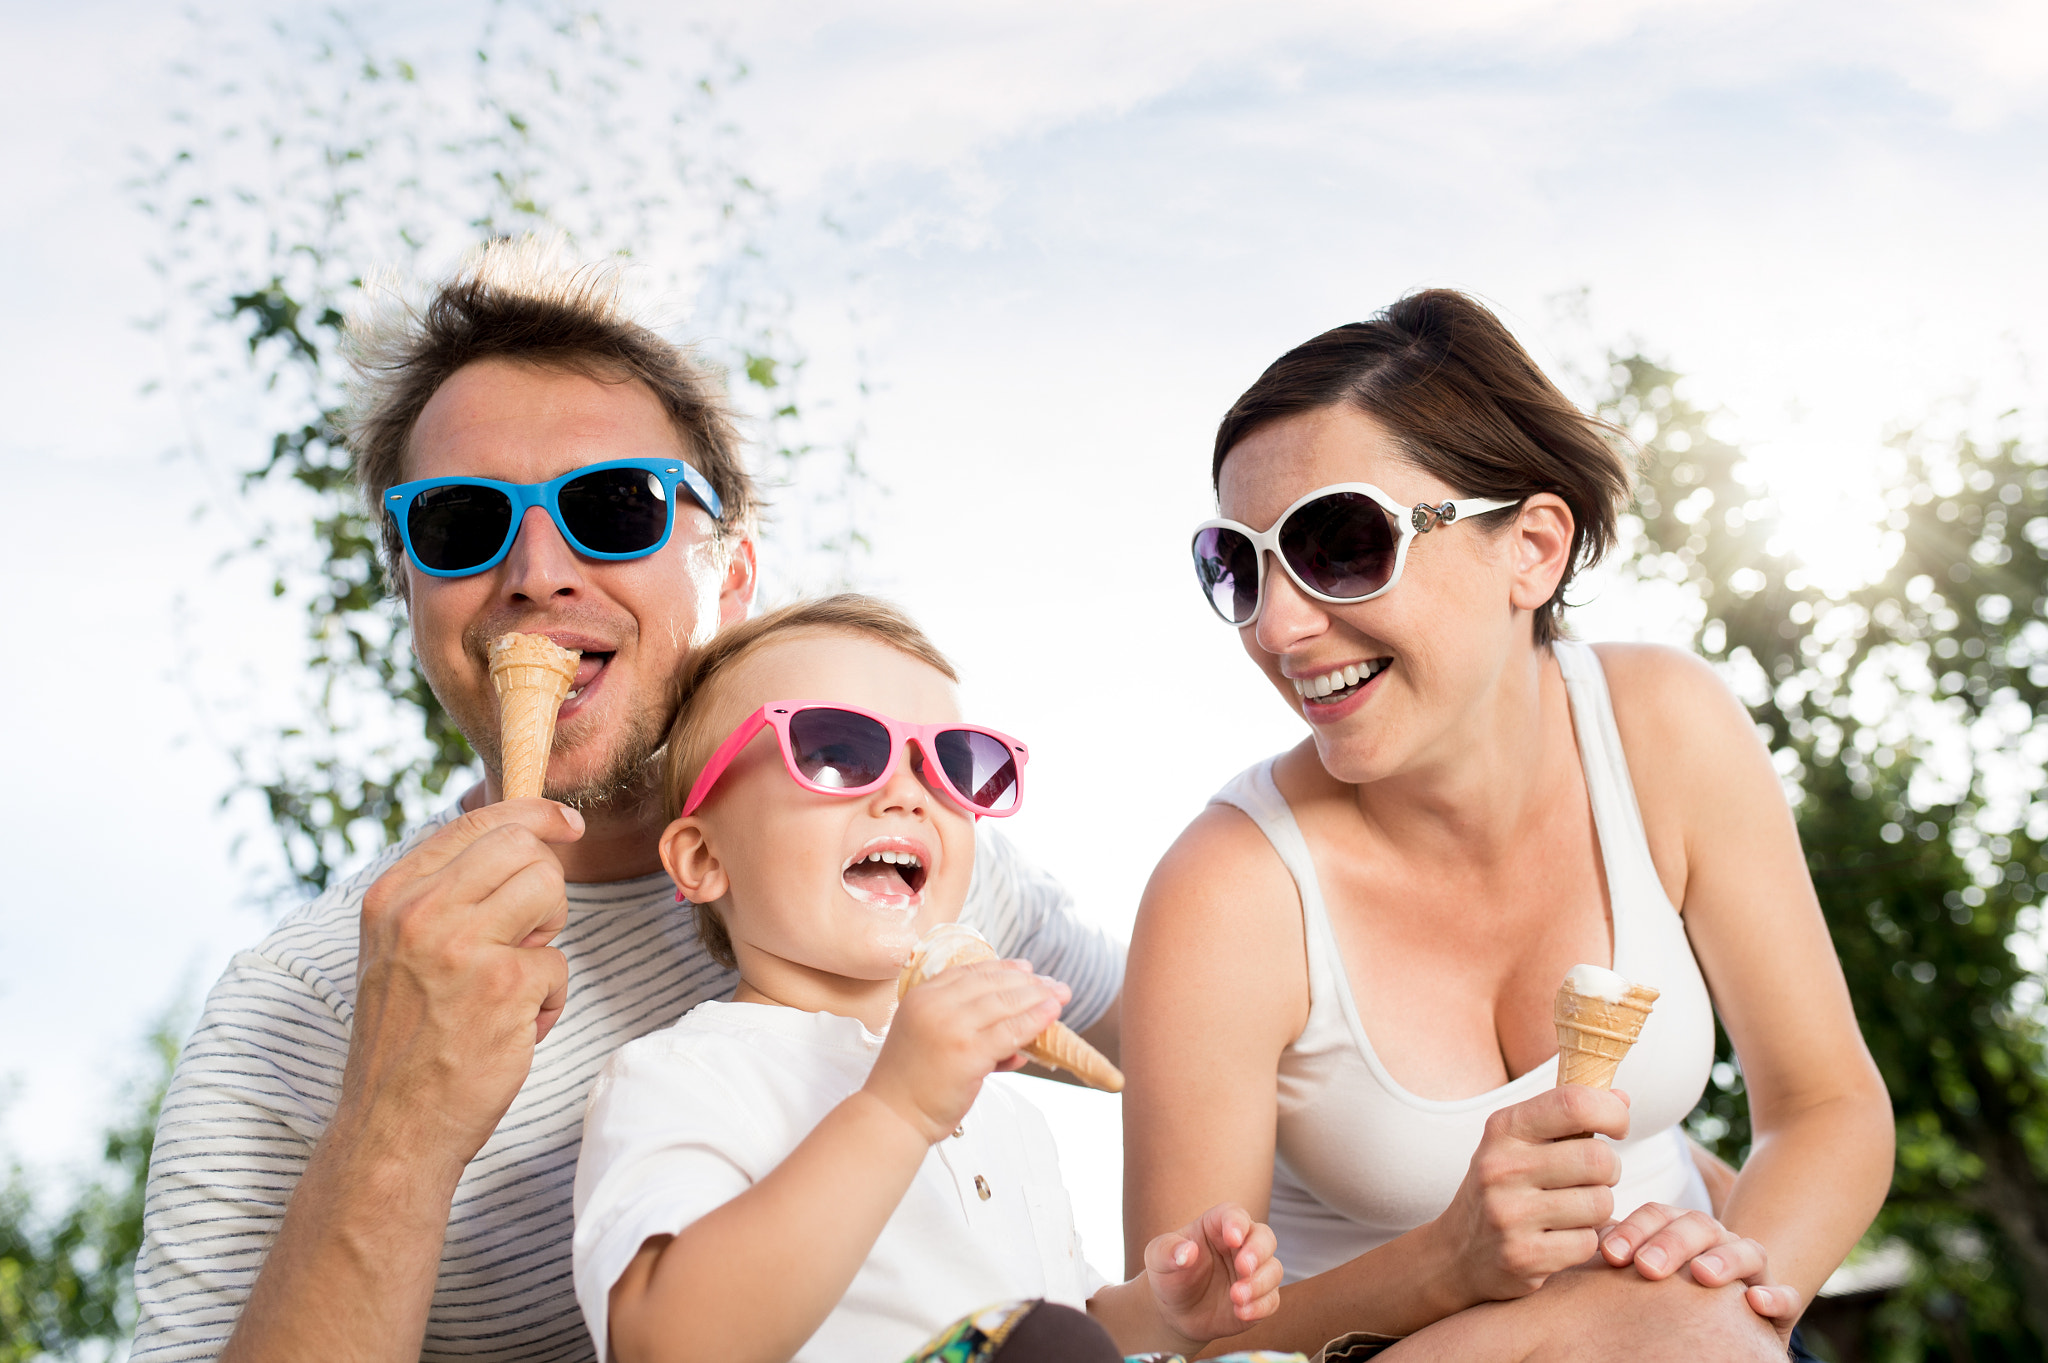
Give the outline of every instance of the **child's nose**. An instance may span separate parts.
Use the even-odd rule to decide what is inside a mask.
[[[916,743],[910,743],[887,782],[874,793],[872,799],[876,812],[900,812],[920,815],[925,812],[934,796],[922,774],[923,757]]]

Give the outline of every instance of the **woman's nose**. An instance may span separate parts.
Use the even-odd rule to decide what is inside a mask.
[[[1274,655],[1287,654],[1328,629],[1330,618],[1323,605],[1303,593],[1274,558],[1269,562],[1264,584],[1264,596],[1257,619],[1250,628],[1260,649]]]
[[[583,565],[545,509],[537,506],[526,509],[514,544],[500,568],[503,591],[512,598],[541,604],[562,595],[573,595],[583,583]]]

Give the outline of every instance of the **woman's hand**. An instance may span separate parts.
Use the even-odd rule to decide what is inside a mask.
[[[1453,1266],[1469,1303],[1516,1298],[1535,1291],[1550,1275],[1588,1260],[1600,1246],[1599,1228],[1610,1220],[1613,1208],[1612,1186],[1619,1177],[1619,1158],[1600,1140],[1570,1139],[1591,1132],[1619,1139],[1628,1135],[1629,1113],[1626,1094],[1568,1084],[1492,1114],[1452,1205],[1433,1223],[1439,1233],[1450,1235]]]
[[[1617,1268],[1633,1264],[1640,1275],[1652,1281],[1670,1276],[1682,1266],[1704,1287],[1719,1287],[1739,1280],[1746,1284],[1745,1299],[1752,1311],[1772,1324],[1782,1338],[1787,1338],[1800,1313],[1801,1295],[1796,1288],[1770,1282],[1767,1254],[1760,1242],[1734,1234],[1709,1214],[1648,1202],[1600,1236],[1602,1259]]]
[[[1025,1063],[1017,1049],[1045,1031],[1071,997],[1067,985],[1034,974],[1026,961],[985,961],[944,971],[909,991],[897,1009],[887,1039],[863,1088],[886,1104],[932,1144],[952,1133],[974,1102],[983,1080],[996,1069],[1015,1069]]]

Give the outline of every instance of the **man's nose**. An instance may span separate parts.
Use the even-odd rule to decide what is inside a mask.
[[[560,596],[576,594],[583,581],[583,566],[573,549],[569,546],[544,507],[529,507],[523,516],[514,544],[501,566],[503,592],[512,599],[543,603]]]

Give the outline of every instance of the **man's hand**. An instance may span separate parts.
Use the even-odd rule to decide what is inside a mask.
[[[362,907],[358,996],[341,1101],[342,1111],[384,1136],[412,1143],[411,1153],[451,1160],[458,1173],[487,1140],[527,1077],[535,1048],[557,1021],[566,1003],[567,960],[549,944],[567,922],[564,873],[549,845],[574,842],[584,831],[578,812],[539,798],[503,802],[460,817],[413,850],[368,888]]]
[[[1627,1135],[1629,1118],[1626,1094],[1568,1084],[1492,1114],[1452,1205],[1432,1225],[1449,1237],[1469,1301],[1512,1299],[1537,1290],[1549,1275],[1588,1260],[1599,1247],[1598,1229],[1611,1219],[1619,1161],[1613,1150],[1600,1140],[1570,1138],[1591,1132],[1619,1139]]]
[[[1016,1069],[1025,1062],[1017,1049],[1039,1035],[1058,1015],[1071,995],[1065,984],[1033,974],[1025,961],[986,961],[945,970],[909,991],[898,1007],[886,1041],[864,1087],[922,1135],[929,1145],[951,1134],[972,1105],[986,1076],[997,1069]]]
[[[1222,1203],[1180,1230],[1161,1234],[1147,1244],[1144,1255],[1146,1278],[1162,1321],[1195,1348],[1239,1332],[1278,1309],[1282,1266],[1275,1255],[1276,1240],[1268,1225],[1254,1221],[1242,1207]]]
[[[1655,1281],[1669,1276],[1683,1266],[1700,1285],[1715,1288],[1739,1281],[1746,1285],[1745,1302],[1787,1341],[1801,1311],[1799,1289],[1771,1282],[1766,1251],[1756,1240],[1736,1235],[1709,1214],[1648,1202],[1602,1234],[1600,1244],[1603,1260],[1616,1268],[1632,1264],[1641,1276]]]

